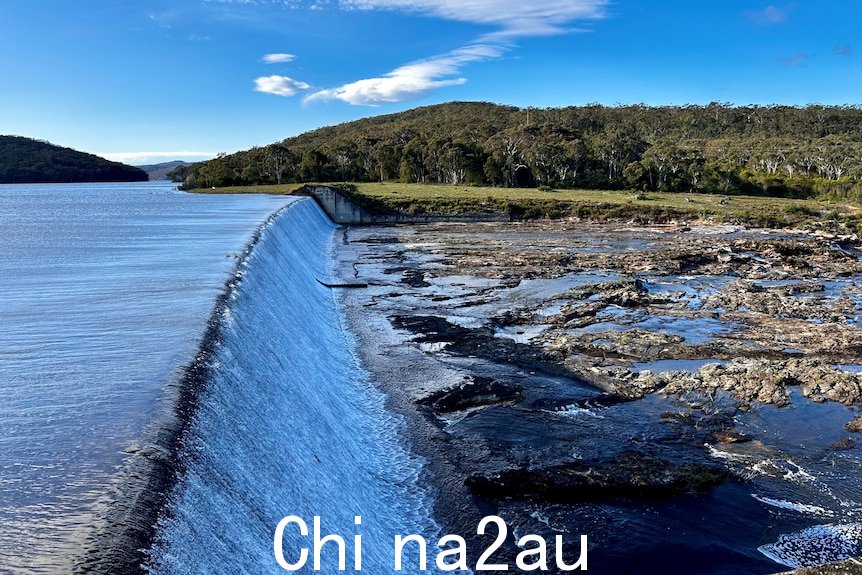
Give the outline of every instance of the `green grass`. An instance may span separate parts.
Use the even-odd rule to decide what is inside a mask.
[[[599,221],[615,219],[641,219],[645,221],[658,222],[680,219],[702,219],[710,217],[723,221],[770,227],[792,227],[819,220],[835,224],[844,224],[855,230],[862,219],[862,211],[854,205],[826,201],[744,196],[728,196],[699,194],[639,193],[630,191],[574,190],[542,191],[535,189],[389,183],[355,183],[351,184],[332,184],[361,205],[377,213],[432,214],[446,215],[469,214],[507,214],[517,219],[576,217]],[[195,190],[204,193],[253,193],[290,194],[301,188],[303,184],[237,187]]]
[[[206,188],[197,188],[189,191],[192,193],[215,194],[254,194],[258,193],[262,194],[289,195],[305,186],[307,184],[295,183],[290,184],[270,185],[235,186]]]

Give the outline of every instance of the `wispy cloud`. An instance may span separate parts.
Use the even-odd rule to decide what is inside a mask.
[[[149,12],[146,17],[160,27],[168,30],[173,27],[173,23],[177,16],[176,12],[170,11],[163,11],[159,12]]]
[[[381,77],[358,80],[333,89],[321,90],[307,97],[306,101],[337,99],[355,105],[376,106],[387,103],[395,103],[420,98],[436,89],[465,84],[467,79],[455,76],[463,66],[469,63],[500,56],[502,50],[492,46],[472,45],[441,56],[405,65]]]
[[[853,46],[849,44],[840,44],[833,47],[833,52],[838,55],[848,57],[852,57],[854,52]]]
[[[288,97],[296,95],[298,93],[311,89],[311,85],[305,82],[295,80],[287,76],[273,75],[272,76],[260,77],[255,80],[255,90],[259,92]]]
[[[341,0],[341,6],[350,9],[375,10],[400,10],[450,20],[492,26],[498,29],[484,38],[518,37],[567,33],[569,24],[574,21],[601,18],[610,0],[534,0],[527,2],[520,0]]]
[[[295,55],[287,53],[271,53],[263,56],[262,61],[268,64],[285,63],[294,61],[297,57]]]
[[[94,154],[109,160],[118,162],[142,165],[148,163],[156,163],[168,160],[198,160],[214,158],[217,154],[213,152],[191,151],[142,151],[140,152],[96,152]]]
[[[797,53],[785,57],[781,59],[781,62],[788,67],[797,68],[805,66],[809,61],[811,56],[809,54],[801,53]]]
[[[448,53],[404,65],[379,77],[357,80],[336,88],[321,90],[309,95],[306,101],[337,99],[354,105],[374,106],[420,98],[439,88],[464,84],[467,80],[459,74],[467,64],[501,57],[507,51],[513,48],[513,42],[519,38],[564,34],[572,31],[572,24],[577,21],[602,18],[609,0],[533,0],[527,3],[520,0],[340,0],[340,6],[345,9],[362,10],[395,10],[448,20],[483,25],[492,29],[470,44]]]
[[[788,20],[792,6],[779,7],[774,5],[770,5],[761,10],[751,11],[745,12],[749,20],[760,26],[772,26],[784,23]]]
[[[280,6],[291,8],[298,8],[301,3],[301,0],[202,0],[206,3],[210,4],[235,5],[240,5],[259,6],[263,5]]]

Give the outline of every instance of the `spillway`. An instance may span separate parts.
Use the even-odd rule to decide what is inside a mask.
[[[180,471],[157,526],[154,544],[148,554],[147,569],[154,574],[205,573],[282,573],[273,555],[273,533],[280,518],[292,514],[303,518],[311,525],[313,516],[321,516],[324,533],[343,534],[349,546],[355,532],[363,536],[363,572],[372,574],[392,572],[392,539],[395,534],[419,533],[429,537],[438,531],[430,517],[429,495],[419,485],[421,462],[409,454],[400,435],[401,423],[384,408],[384,396],[376,390],[356,359],[353,336],[346,331],[336,292],[317,281],[331,275],[331,256],[337,228],[311,199],[300,200],[287,207],[263,229],[253,248],[237,269],[236,280],[229,284],[224,306],[219,310],[213,350],[206,367],[206,377],[181,440]],[[288,555],[307,543],[294,528],[285,533],[284,551]],[[324,551],[322,572],[337,572],[334,545]],[[354,525],[354,516],[362,516],[361,528]]]

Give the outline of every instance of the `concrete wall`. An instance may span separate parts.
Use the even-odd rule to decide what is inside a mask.
[[[306,186],[295,193],[313,197],[321,207],[335,223],[347,225],[368,224],[374,223],[375,216],[350,200],[334,189],[326,186]]]
[[[312,196],[321,207],[335,223],[343,225],[368,225],[430,223],[441,222],[489,222],[510,221],[509,217],[504,214],[471,214],[447,216],[443,215],[374,214],[359,206],[335,189],[327,186],[304,186],[294,194]]]

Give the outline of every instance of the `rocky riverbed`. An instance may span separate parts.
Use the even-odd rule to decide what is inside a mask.
[[[428,460],[426,478],[438,494],[437,517],[447,531],[468,533],[487,512],[500,513],[519,532],[588,534],[592,571],[603,573],[643,573],[643,561],[658,550],[675,557],[662,573],[771,573],[862,554],[862,423],[862,264],[857,237],[679,224],[651,227],[559,221],[348,228],[337,250],[339,279],[368,282],[368,289],[343,290],[342,295],[362,358],[404,422],[417,452]],[[518,552],[510,541],[507,554]]]

